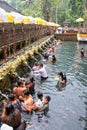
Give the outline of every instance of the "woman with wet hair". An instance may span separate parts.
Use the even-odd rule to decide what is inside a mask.
[[[2,123],[1,130],[6,130],[4,129],[9,130],[19,130],[17,129],[21,130],[25,130],[25,123],[24,126],[22,128],[24,129],[21,129],[17,128],[21,126],[21,115],[18,109],[14,109],[13,105],[10,103],[6,104],[6,102],[4,102],[3,105],[3,109],[1,117],[2,121],[3,125]]]
[[[35,94],[35,81],[33,77],[31,77],[29,83],[29,91],[32,96]]]
[[[66,76],[63,72],[59,72],[58,75],[59,79],[57,83],[57,84],[56,88],[57,86],[59,90],[60,90],[66,86],[67,80]]]
[[[13,93],[10,93],[8,97],[9,100],[12,104],[15,110],[16,109],[18,109],[21,113],[22,111],[22,110],[20,102]]]
[[[54,63],[55,61],[56,63],[56,59],[55,55],[52,55],[51,59],[49,60]]]

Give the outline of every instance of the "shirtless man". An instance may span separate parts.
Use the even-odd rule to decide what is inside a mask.
[[[18,87],[14,87],[13,89],[13,93],[17,96],[18,99],[20,97],[18,96],[23,96],[24,95],[23,92],[26,88],[25,83],[25,81],[23,80],[19,80],[18,83]]]

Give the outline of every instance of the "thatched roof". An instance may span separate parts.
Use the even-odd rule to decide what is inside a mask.
[[[10,5],[5,1],[0,1],[0,8],[4,9],[6,12],[11,12],[12,11],[20,13],[19,11],[18,11]]]

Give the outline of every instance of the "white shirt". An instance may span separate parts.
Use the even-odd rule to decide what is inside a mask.
[[[44,104],[42,103],[44,102],[39,99],[36,103],[36,105],[37,105],[39,109],[43,107]]]
[[[44,67],[40,69],[39,70],[39,74],[40,72],[41,77],[45,78],[48,77],[47,73]]]
[[[39,69],[39,67],[37,66],[35,66],[31,69],[34,71],[38,71]]]
[[[10,126],[6,124],[2,124],[1,129],[2,130],[12,130],[14,129]]]

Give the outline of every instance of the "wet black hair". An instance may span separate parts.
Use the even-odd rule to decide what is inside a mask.
[[[43,64],[41,63],[38,65],[43,67]]]
[[[49,96],[44,97],[46,98],[48,102],[51,100],[51,97]]]
[[[55,57],[54,53],[52,56]]]
[[[9,99],[14,100],[15,97],[13,93],[10,93],[8,96]]]
[[[30,77],[30,81],[32,82],[36,80],[32,77]]]
[[[29,90],[25,89],[23,92],[25,96],[26,94],[28,97],[29,93],[30,95]]]
[[[40,100],[43,96],[43,93],[39,91],[38,90],[37,96]]]
[[[58,72],[58,75],[62,76],[63,74],[63,72]]]
[[[19,79],[17,83],[19,87],[22,83],[24,83],[22,82],[26,80],[23,78],[22,80],[22,78],[20,79]]]
[[[14,83],[9,86],[11,90],[15,87],[17,87],[19,86],[15,83]]]
[[[35,62],[34,65],[38,66],[40,64],[37,62]]]
[[[22,80],[19,79],[17,83],[19,87],[22,83]]]
[[[8,115],[14,111],[14,108],[12,104],[10,103],[6,105],[6,114]]]
[[[26,81],[25,84],[25,85],[29,85],[31,80],[32,83],[33,82],[36,80],[32,77],[30,77],[30,81]]]
[[[29,85],[30,83],[31,82],[27,81],[26,80],[25,85]]]

